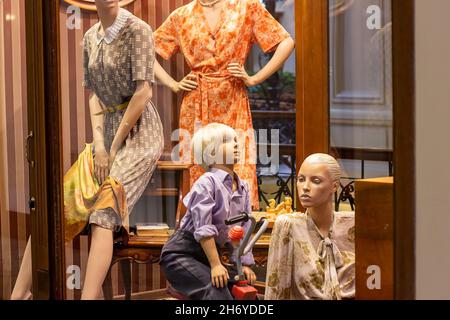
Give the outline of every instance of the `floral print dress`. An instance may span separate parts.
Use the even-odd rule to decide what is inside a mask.
[[[276,21],[258,0],[226,0],[215,29],[211,30],[199,1],[195,0],[190,3],[175,10],[155,32],[155,51],[166,60],[178,51],[182,52],[199,85],[196,90],[185,94],[180,111],[180,152],[182,159],[190,161],[190,139],[198,128],[214,122],[224,123],[237,131],[241,148],[241,161],[235,167],[236,173],[249,184],[252,205],[255,209],[259,207],[256,171],[256,148],[250,108],[246,86],[242,80],[232,77],[227,70],[227,66],[232,62],[244,65],[253,44],[257,42],[264,52],[274,51],[278,44],[291,35]],[[199,166],[195,164],[191,169],[191,186],[205,171]]]

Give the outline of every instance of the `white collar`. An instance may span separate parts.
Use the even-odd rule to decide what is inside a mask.
[[[120,8],[118,14],[114,23],[104,31],[104,35],[100,35],[99,31],[101,27],[101,23],[99,21],[99,26],[97,30],[97,45],[99,45],[103,39],[107,45],[113,42],[117,37],[119,33],[125,25],[128,19],[128,18],[133,14],[128,11],[122,8]]]

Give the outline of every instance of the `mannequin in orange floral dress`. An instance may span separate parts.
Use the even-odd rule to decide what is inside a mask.
[[[256,147],[249,102],[246,88],[260,84],[281,68],[294,49],[294,42],[287,31],[276,21],[258,0],[195,0],[175,10],[155,32],[155,50],[163,58],[167,60],[177,51],[181,51],[192,72],[179,82],[172,79],[159,64],[155,62],[155,75],[164,84],[176,92],[185,91],[180,112],[180,155],[183,160],[191,160],[190,145],[191,138],[198,129],[210,123],[217,122],[225,124],[236,130],[240,139],[242,159],[235,167],[235,172],[249,184],[252,206],[254,210],[259,208],[256,172]],[[256,41],[264,52],[276,51],[266,66],[253,76],[249,76],[243,67],[252,46]],[[204,173],[203,169],[197,164],[191,168],[191,185]]]

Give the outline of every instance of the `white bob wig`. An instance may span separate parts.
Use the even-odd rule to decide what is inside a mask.
[[[220,146],[224,143],[228,142],[236,137],[236,131],[232,128],[226,125],[219,123],[211,123],[201,128],[195,133],[191,143],[191,149],[193,153],[194,163],[199,165],[206,170],[212,165],[223,162],[223,156],[220,151]]]

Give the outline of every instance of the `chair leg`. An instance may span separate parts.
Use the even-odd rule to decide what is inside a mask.
[[[102,288],[105,300],[113,300],[112,280],[111,277],[111,267],[110,267],[103,283]]]
[[[131,262],[128,260],[121,260],[120,262],[123,280],[124,287],[125,293],[125,300],[131,300]]]

